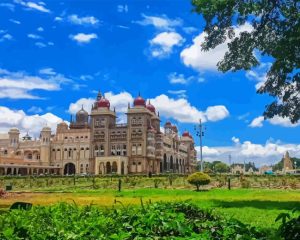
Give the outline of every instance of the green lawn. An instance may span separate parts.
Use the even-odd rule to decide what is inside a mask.
[[[78,190],[75,192],[58,193],[60,192],[48,193],[10,193],[11,195],[4,199],[0,199],[0,207],[5,208],[9,207],[12,202],[19,201],[24,201],[31,202],[36,205],[47,205],[62,201],[67,202],[71,202],[75,201],[78,205],[94,204],[105,207],[112,206],[117,200],[117,206],[121,203],[127,205],[139,205],[142,197],[144,203],[151,201],[172,201],[189,200],[204,208],[210,208],[224,215],[236,218],[244,223],[247,223],[260,228],[270,229],[274,229],[279,225],[274,221],[279,213],[288,211],[296,207],[300,208],[300,190],[253,189],[235,189],[231,190],[223,189],[214,189],[207,191],[196,192],[188,189],[165,189],[145,188],[132,190],[127,189],[120,192],[110,189],[84,190]]]

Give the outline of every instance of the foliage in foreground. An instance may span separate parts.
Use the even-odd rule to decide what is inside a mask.
[[[283,239],[289,240],[300,239],[300,214],[296,215],[297,209],[292,210],[292,214],[288,213],[280,213],[276,220],[277,221],[281,220],[282,222],[278,230],[279,235],[283,237],[285,238]]]
[[[92,206],[78,207],[74,204],[72,205],[64,203],[59,204],[48,207],[35,207],[28,211],[20,210],[14,210],[0,215],[0,229],[4,229],[0,234],[0,239],[32,239],[36,240],[76,239],[238,239],[267,239],[265,233],[261,232],[254,228],[233,219],[226,219],[218,216],[209,211],[200,209],[191,203],[185,202],[177,203],[164,203],[142,204],[140,208],[126,207],[114,208],[105,210]]]

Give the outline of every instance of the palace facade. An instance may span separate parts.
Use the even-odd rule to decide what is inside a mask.
[[[170,122],[166,122],[162,133],[159,114],[151,103],[146,104],[145,100],[140,95],[135,99],[132,106],[128,102],[127,119],[127,124],[118,124],[115,110],[111,108],[109,101],[99,92],[89,115],[83,108],[77,112],[74,121],[72,118],[69,126],[64,122],[58,124],[54,136],[49,127],[45,127],[41,130],[39,140],[34,140],[27,134],[21,140],[18,128],[11,128],[7,134],[0,134],[0,175],[66,174],[94,174],[98,175],[113,174],[125,175],[130,174],[191,173],[196,169],[196,152],[192,136],[186,131],[179,137],[177,127]]]

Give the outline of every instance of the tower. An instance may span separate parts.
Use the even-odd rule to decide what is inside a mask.
[[[50,164],[50,148],[51,132],[51,128],[49,127],[44,127],[41,131],[40,136],[41,146],[40,157],[40,161],[42,165],[46,165]]]
[[[290,158],[289,153],[288,151],[287,151],[283,159],[283,171],[285,172],[287,170],[292,170],[293,168],[293,164]]]
[[[8,151],[9,153],[13,152],[17,149],[19,145],[19,140],[20,132],[17,128],[13,128],[11,129],[10,129],[8,133],[9,135],[9,146]]]
[[[116,113],[110,110],[110,104],[109,100],[102,96],[100,92],[99,92],[96,99],[91,111],[91,145],[90,149],[91,153],[90,154],[91,158],[103,156],[108,156],[110,151],[109,150],[109,129],[116,124]]]

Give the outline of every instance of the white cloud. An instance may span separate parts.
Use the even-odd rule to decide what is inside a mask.
[[[81,74],[80,79],[84,81],[92,80],[95,78],[93,76],[89,75],[82,75]]]
[[[220,153],[217,149],[208,147],[209,146],[203,146],[202,149],[203,156],[209,156],[213,155],[211,156],[219,155]],[[197,153],[200,153],[200,147],[199,146],[197,147],[196,148]]]
[[[198,123],[201,118],[202,122],[211,121],[218,121],[223,119],[229,116],[229,112],[226,107],[221,105],[217,106],[211,106],[206,109],[206,111],[201,111],[196,108],[190,104],[187,100],[183,98],[175,99],[170,98],[163,94],[158,96],[151,100],[151,102],[156,108],[160,113],[161,116],[168,118],[172,118],[180,122],[185,123]]]
[[[198,31],[198,29],[194,27],[183,27],[183,31],[188,34],[191,34],[197,31]]]
[[[108,92],[103,95],[110,101],[110,104],[111,108],[116,108],[116,112],[124,113],[127,111],[128,107],[128,103],[132,103],[134,99],[133,98],[131,94],[127,92],[122,92],[118,94],[115,94],[111,92]],[[73,103],[72,102],[69,106],[69,110],[68,111],[73,114],[80,110],[82,106],[83,106],[86,111],[90,112],[91,108],[95,101],[95,98],[82,98]]]
[[[186,91],[187,90],[168,90],[168,93],[175,95],[177,95],[178,98],[187,98]]]
[[[256,89],[258,89],[266,82],[267,78],[267,73],[270,67],[271,67],[271,63],[267,63],[262,63],[257,67],[253,69],[246,72],[246,76],[249,80],[253,80],[257,82],[257,83],[255,86]]]
[[[115,94],[111,92],[108,92],[104,94],[107,99],[109,99],[111,106],[116,108],[116,111],[124,113],[127,111],[128,107],[128,103],[130,103],[131,104],[134,100],[131,94],[127,92],[123,91],[125,92],[118,93],[120,94]]]
[[[296,127],[300,125],[300,122],[296,123],[291,123],[290,119],[286,117],[285,118],[277,116],[272,117],[274,118],[268,119],[269,123],[271,123],[273,125],[277,125],[285,127]]]
[[[12,11],[16,10],[15,9],[15,5],[10,3],[0,3],[0,7],[5,7]]]
[[[130,27],[122,25],[116,25],[116,27],[127,30],[131,28]]]
[[[234,136],[233,136],[231,140],[236,144],[239,144],[240,143],[240,139]]]
[[[258,116],[260,117],[257,117],[251,121],[251,124],[250,122],[249,127],[255,128],[258,127],[262,127],[263,125],[264,117],[262,116]]]
[[[65,84],[73,82],[71,79],[65,78],[62,74],[58,74],[50,76],[43,77],[30,75],[25,72],[20,71],[18,72],[11,72],[4,69],[0,69],[0,98],[23,99],[38,99],[41,97],[30,94],[32,90],[56,91],[61,89],[61,84]]]
[[[89,43],[92,39],[96,39],[98,38],[97,34],[93,33],[89,34],[79,33],[75,35],[70,35],[70,38],[75,41],[82,44],[87,43]]]
[[[161,17],[153,16],[148,16],[144,14],[142,14],[143,20],[137,21],[135,21],[133,22],[143,26],[151,25],[160,30],[166,30],[173,31],[175,26],[176,27],[180,26],[183,24],[181,19],[177,18],[178,19],[170,19],[165,15],[159,16]]]
[[[162,32],[157,35],[151,40],[150,41],[151,47],[152,45],[151,52],[152,56],[155,57],[164,57],[169,56],[172,52],[174,46],[181,46],[182,44],[185,40],[181,35],[175,32]]]
[[[277,115],[270,119],[267,119],[266,121],[273,125],[281,126],[284,127],[288,127],[293,128],[291,127],[296,127],[300,126],[300,122],[295,123],[291,123],[290,119],[285,117],[286,118],[280,117]],[[263,125],[264,118],[263,116],[259,116],[252,120],[252,121],[249,126],[254,128],[255,127],[262,127]]]
[[[195,81],[199,83],[204,82],[205,80],[205,79],[201,77],[197,77],[193,76],[186,77],[182,74],[178,74],[177,72],[173,72],[168,75],[169,82],[172,84],[181,84],[185,85],[191,83],[189,82]]]
[[[13,39],[12,35],[9,34],[8,33],[4,34],[4,35],[0,37],[0,42],[2,42],[6,40],[12,40]]]
[[[44,28],[43,27],[39,27],[38,26],[37,31],[42,32],[44,31]]]
[[[31,34],[27,34],[27,37],[33,39],[39,39],[43,38],[39,35],[30,33]]]
[[[9,21],[18,25],[22,24],[21,23],[20,21],[13,19],[9,19]]]
[[[32,107],[28,109],[28,112],[33,113],[39,113],[43,112],[42,108],[36,106],[32,106]]]
[[[211,161],[220,160],[228,164],[229,159],[229,155],[231,155],[231,163],[253,162],[258,166],[275,164],[276,162],[280,161],[285,152],[289,151],[290,155],[294,157],[300,157],[300,144],[291,144],[283,143],[279,141],[268,141],[264,144],[253,143],[250,141],[245,141],[240,143],[238,138],[233,137],[234,145],[232,146],[221,146],[211,147],[203,146],[203,157],[204,161]],[[196,148],[199,150],[199,147]]]
[[[40,74],[51,75],[56,75],[57,74],[54,70],[53,68],[42,68],[44,69],[40,69],[39,72]]]
[[[72,114],[76,114],[82,107],[82,105],[84,109],[90,113],[91,108],[95,101],[95,99],[91,98],[80,98],[80,99],[75,102],[76,103],[71,103],[69,106],[68,112]]]
[[[35,10],[46,13],[50,13],[50,10],[45,7],[45,3],[41,2],[36,3],[36,2],[27,1],[19,0],[14,0],[14,2],[23,6],[27,9]]]
[[[213,122],[221,120],[227,118],[229,116],[229,112],[225,106],[221,105],[216,105],[218,106],[211,106],[207,108],[205,114],[208,121],[212,121]]]
[[[130,10],[129,9],[127,4],[123,5],[118,5],[117,7],[117,11],[121,13],[126,13]]]
[[[224,43],[219,45],[215,48],[208,51],[203,51],[201,45],[204,41],[204,40],[207,35],[205,32],[203,32],[193,39],[193,44],[182,50],[180,55],[182,60],[185,65],[191,67],[196,70],[202,72],[206,70],[210,70],[213,71],[217,70],[217,63],[222,60],[224,56],[228,49],[227,44],[231,41],[228,39]],[[248,23],[244,24],[244,25],[234,29],[236,35],[237,35],[244,31],[252,31],[252,26]]]
[[[44,43],[42,42],[36,42],[35,45],[40,48],[44,48],[48,46]]]
[[[58,123],[62,122],[62,119],[51,113],[47,113],[42,115],[34,114],[36,115],[28,115],[22,110],[14,110],[0,105],[0,127],[1,125],[0,132],[8,132],[10,128],[15,127],[19,128],[22,136],[28,131],[32,136],[38,137],[41,130],[44,126],[49,126],[52,130],[54,132]]]
[[[63,21],[63,18],[61,17],[56,17],[55,16],[54,21],[60,22]]]
[[[71,23],[77,25],[82,25],[89,26],[87,25],[96,26],[99,24],[99,20],[93,16],[91,16],[79,17],[79,16],[75,14],[67,16],[67,20]],[[57,18],[55,19],[58,21],[61,19]]]
[[[152,99],[150,99],[152,103],[160,113],[161,116],[168,118],[172,118],[180,122],[189,123],[198,123],[200,118],[201,118],[203,122],[210,121],[218,121],[223,119],[229,116],[229,113],[225,106],[214,106],[208,107],[206,111],[202,112],[195,107],[190,104],[186,99],[181,98],[176,100],[162,94]],[[108,92],[104,94],[106,98],[110,101],[111,108],[115,107],[117,113],[123,113],[127,112],[129,102],[132,106],[134,99],[130,93],[126,92],[122,92],[118,94],[115,94],[111,92]],[[73,114],[80,110],[82,105],[89,112],[92,106],[96,99],[90,98],[82,98],[75,102],[76,103],[71,103],[69,107],[69,112]]]

